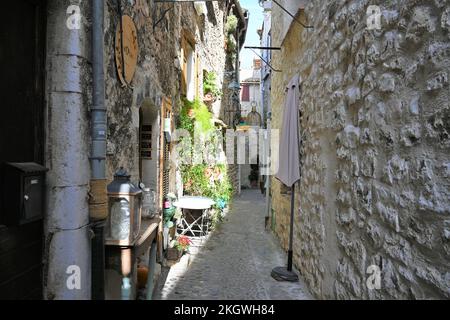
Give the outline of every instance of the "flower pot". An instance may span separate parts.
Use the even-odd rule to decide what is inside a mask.
[[[169,260],[179,260],[181,258],[182,254],[183,253],[176,248],[168,248],[166,254],[166,258]]]
[[[145,267],[139,267],[137,270],[137,278],[138,288],[141,289],[146,287],[148,276],[149,269],[148,268],[144,266]]]

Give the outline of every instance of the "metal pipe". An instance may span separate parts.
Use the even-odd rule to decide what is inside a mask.
[[[281,49],[281,47],[275,47],[259,46],[244,46],[245,49],[252,49],[269,50],[275,50],[280,51]]]
[[[147,286],[147,290],[146,299],[148,300],[152,300],[154,287],[154,277],[156,265],[157,246],[157,242],[153,242],[151,246],[149,257],[148,271]]]
[[[92,0],[92,58],[93,98],[92,96],[93,105],[91,108],[91,154],[90,160],[91,168],[91,180],[104,180],[106,175],[105,169],[106,149],[106,132],[107,118],[105,102],[105,91],[104,60],[103,56],[104,52],[104,0]],[[95,236],[93,240],[92,253],[92,298],[96,300],[105,300],[105,293],[104,289],[105,285],[105,255],[104,236],[103,232],[104,228],[104,222],[100,222],[93,226]]]
[[[291,198],[290,219],[290,227],[289,240],[288,259],[287,271],[292,271],[293,249],[293,238],[294,220],[294,216],[295,196],[295,183],[294,183],[291,188]]]
[[[104,233],[105,221],[103,220],[92,225],[93,234],[92,245],[92,291],[92,300],[105,300],[104,282],[105,276],[105,256],[104,237]]]
[[[91,172],[92,179],[105,179],[106,140],[107,120],[106,115],[104,79],[104,60],[103,56],[104,50],[104,0],[92,0],[92,7],[93,22],[92,29],[92,58],[93,80],[93,105],[91,109],[91,132],[92,136],[91,155],[90,161],[92,173]]]
[[[266,149],[266,154],[267,160],[266,164],[267,168],[266,183],[266,213],[267,221],[270,221],[271,213],[271,200],[270,196],[271,182],[271,176],[270,172],[271,160],[271,102],[270,95],[267,102],[266,121],[267,136]],[[265,101],[264,97],[265,93],[264,82],[262,83],[263,89],[263,101]],[[270,78],[264,81],[269,81]]]

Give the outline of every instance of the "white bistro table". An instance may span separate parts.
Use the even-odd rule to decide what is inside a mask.
[[[194,196],[183,196],[178,199],[173,205],[176,207],[181,209],[183,213],[180,222],[177,226],[177,231],[180,235],[184,235],[189,232],[194,236],[203,236],[207,234],[208,228],[208,224],[206,224],[206,233],[205,230],[205,221],[207,221],[207,212],[215,202],[211,199],[206,197]],[[183,209],[194,210],[201,210],[202,214],[198,217],[194,217],[190,211],[185,212]]]

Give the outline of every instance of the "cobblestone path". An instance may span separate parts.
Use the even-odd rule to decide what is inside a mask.
[[[194,249],[192,254],[183,257],[181,261],[171,268],[166,279],[161,281],[155,293],[155,299],[198,299],[227,300],[232,299],[241,300],[264,299],[312,299],[302,280],[297,283],[279,282],[270,277],[272,268],[286,263],[286,256],[274,237],[270,232],[264,230],[264,215],[265,199],[258,190],[243,190],[241,196],[235,198],[232,209],[220,227],[210,234],[209,238],[203,241],[203,245]]]

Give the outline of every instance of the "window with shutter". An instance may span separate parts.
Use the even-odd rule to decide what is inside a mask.
[[[245,102],[249,102],[250,100],[250,89],[248,84],[244,84],[242,88],[242,90],[241,101]]]
[[[186,96],[187,99],[192,101],[197,95],[198,82],[197,81],[197,69],[196,54],[193,46],[189,40],[184,36],[182,39],[182,77],[181,90],[182,94]]]

